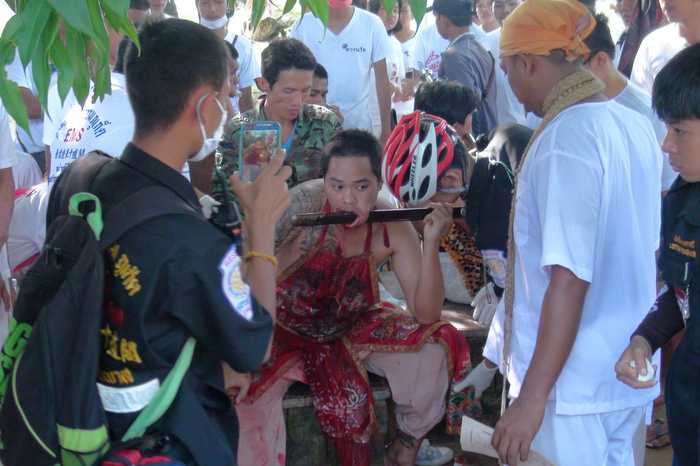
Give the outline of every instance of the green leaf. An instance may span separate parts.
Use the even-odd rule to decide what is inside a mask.
[[[105,57],[108,62],[110,44],[109,43],[109,37],[106,31],[102,17],[100,5],[97,0],[87,0],[88,9],[90,14],[90,20],[92,27],[93,34],[92,35],[94,44],[100,52],[99,57]]]
[[[51,76],[51,70],[48,63],[49,53],[57,35],[58,31],[58,18],[53,13],[41,35],[39,43],[32,57],[32,77],[37,90],[38,98],[41,103],[43,108],[47,108],[47,103],[48,89]]]
[[[281,14],[285,15],[292,11],[296,3],[296,0],[286,0],[286,2],[284,6],[283,13]]]
[[[103,8],[103,12],[110,25],[117,30],[126,34],[136,45],[140,51],[140,47],[137,32],[133,24],[127,17],[127,12],[129,4],[129,0],[102,0],[101,4]]]
[[[75,73],[73,83],[73,88],[75,96],[78,101],[82,105],[85,101],[89,92],[89,72],[86,57],[87,57],[85,36],[75,29],[71,27],[66,27],[66,42],[71,64]]]
[[[49,3],[64,20],[67,24],[81,32],[90,36],[94,34],[92,27],[88,4],[97,0],[48,0]],[[45,3],[47,0],[39,0]]]
[[[390,13],[393,9],[395,2],[395,0],[383,0],[383,5],[385,12]]]
[[[8,40],[14,40],[15,36],[23,25],[23,23],[21,15],[15,14],[8,20],[2,33],[2,38]]]
[[[253,30],[255,30],[263,15],[265,10],[266,0],[253,0],[252,16],[251,21]]]
[[[64,102],[73,84],[74,76],[74,72],[68,50],[66,46],[60,38],[54,42],[50,52],[50,57],[55,66],[56,66],[58,79],[58,91],[61,102]]]
[[[21,92],[17,84],[7,79],[6,73],[4,68],[0,68],[0,99],[10,116],[15,120],[17,124],[29,134],[29,120],[27,110],[22,98]]]
[[[0,39],[0,67],[3,68],[8,65],[14,60],[15,52],[15,46],[10,42],[4,39]]]
[[[427,0],[410,0],[410,4],[412,12],[417,24],[417,28],[419,26],[427,10]]]
[[[43,31],[44,30],[52,12],[51,8],[45,0],[29,0],[24,9],[20,12],[22,25],[16,32],[14,36],[17,44],[22,64],[26,67],[34,54]]]
[[[308,6],[309,9],[315,16],[321,20],[324,25],[328,24],[329,9],[328,0],[302,0],[302,4]]]

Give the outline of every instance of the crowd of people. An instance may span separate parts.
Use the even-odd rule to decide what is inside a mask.
[[[617,10],[626,28],[618,40],[593,0],[434,0],[426,17],[416,25],[408,0],[382,1],[329,0],[327,22],[305,11],[284,37],[273,40],[261,52],[244,31],[233,30],[227,0],[195,0],[200,23],[179,19],[168,0],[130,0],[128,15],[139,30],[139,47],[106,24],[110,47],[111,93],[81,104],[71,92],[62,100],[57,75],[51,77],[46,108],[41,107],[31,70],[17,56],[5,71],[18,84],[30,118],[29,132],[12,124],[0,105],[0,340],[15,343],[13,309],[32,301],[40,258],[49,256],[62,214],[77,215],[72,200],[82,190],[95,194],[107,220],[131,197],[155,187],[166,191],[147,219],[127,230],[105,249],[104,303],[97,385],[111,440],[122,439],[151,402],[190,336],[198,342],[188,373],[164,416],[148,429],[161,453],[186,466],[283,465],[287,458],[283,397],[295,381],[308,385],[321,431],[335,446],[338,465],[363,466],[371,463],[370,437],[377,425],[368,373],[385,377],[391,390],[396,428],[383,453],[386,466],[439,465],[453,461],[453,450],[428,443],[427,434],[444,420],[449,434],[459,434],[461,422],[500,371],[503,376],[505,409],[496,425],[491,444],[504,464],[517,465],[535,449],[557,465],[644,466],[644,448],[672,442],[675,466],[700,465],[697,305],[698,206],[695,197],[700,174],[700,0],[618,0]],[[483,362],[472,368],[468,341],[443,316],[445,301],[460,304],[488,333]],[[249,132],[263,127],[277,134],[257,141],[266,155],[257,178],[243,177]],[[374,209],[431,208],[422,220],[385,222],[371,220]],[[669,428],[653,417],[654,407],[665,401]],[[106,155],[110,161],[94,174],[85,167]],[[301,226],[298,216],[313,213],[322,221]],[[4,444],[15,452],[33,447]],[[340,214],[350,220],[323,222]]]

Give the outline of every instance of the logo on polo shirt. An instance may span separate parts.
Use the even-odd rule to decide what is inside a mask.
[[[349,44],[345,43],[341,45],[342,49],[348,52],[356,52],[361,53],[368,52],[366,48],[362,46],[358,47],[351,47]]]

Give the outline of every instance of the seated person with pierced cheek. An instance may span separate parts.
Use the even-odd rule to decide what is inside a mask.
[[[445,416],[445,396],[451,382],[465,376],[470,369],[468,344],[449,323],[440,320],[444,298],[441,269],[438,258],[439,241],[450,228],[451,212],[446,205],[433,204],[434,210],[424,221],[422,254],[418,235],[408,222],[378,224],[366,223],[372,209],[389,207],[378,199],[381,182],[381,150],[377,140],[369,133],[359,130],[346,130],[337,134],[325,148],[321,164],[323,179],[309,181],[291,189],[292,206],[278,224],[275,254],[279,261],[277,281],[278,316],[270,359],[252,379],[252,386],[242,379],[241,384],[248,396],[237,400],[236,408],[240,424],[240,442],[238,461],[239,466],[276,464],[285,454],[285,428],[281,400],[293,381],[302,381],[310,386],[321,430],[334,440],[340,465],[370,464],[370,435],[373,430],[372,399],[367,377],[367,370],[387,378],[396,406],[397,437],[388,448],[384,463],[391,466],[413,465],[421,439]],[[408,312],[381,302],[377,293],[376,264],[388,260],[392,262],[408,304]],[[327,213],[350,212],[358,216],[351,225],[294,227],[291,220],[295,214],[321,211]],[[452,404],[448,408],[448,426],[459,432],[453,422],[461,420],[461,413]]]

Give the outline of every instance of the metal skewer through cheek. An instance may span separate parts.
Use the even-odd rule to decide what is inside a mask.
[[[422,220],[434,209],[430,208],[407,208],[401,209],[372,210],[369,214],[367,223],[380,223],[404,221],[417,221]],[[350,224],[356,219],[356,215],[352,213],[333,213],[316,212],[312,213],[302,214],[295,215],[292,219],[292,225],[296,227],[308,227],[322,225],[345,224]],[[455,207],[453,210],[453,218],[464,218],[465,214],[465,207]]]

